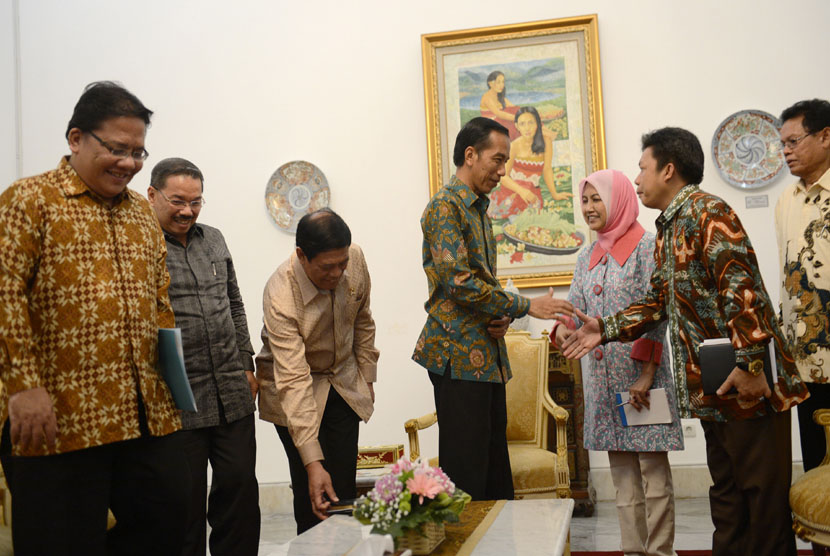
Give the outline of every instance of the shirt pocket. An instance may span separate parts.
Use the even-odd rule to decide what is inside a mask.
[[[226,259],[211,259],[209,264],[207,280],[203,285],[205,292],[209,297],[217,299],[221,305],[223,299],[227,302],[228,265]]]
[[[224,259],[212,259],[210,263],[211,267],[212,274],[214,278],[214,281],[225,283],[228,278],[227,261]]]

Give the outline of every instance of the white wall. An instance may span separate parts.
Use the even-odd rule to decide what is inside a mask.
[[[706,148],[720,120],[740,109],[757,108],[776,113],[799,98],[829,96],[830,76],[824,68],[824,38],[830,5],[822,0],[773,1],[621,2],[610,0],[581,1],[425,0],[412,4],[385,0],[235,2],[150,0],[137,4],[91,0],[27,0],[20,5],[22,120],[22,173],[27,176],[55,166],[67,149],[63,136],[72,108],[86,83],[103,78],[121,81],[156,112],[146,143],[152,157],[131,186],[145,192],[152,164],[167,156],[183,156],[200,165],[206,176],[206,204],[201,219],[223,229],[236,263],[256,349],[262,315],[261,292],[266,279],[292,248],[294,238],[280,231],[266,213],[263,201],[265,184],[276,167],[295,158],[311,161],[325,171],[332,188],[332,207],[350,223],[355,241],[363,246],[374,279],[373,303],[381,359],[375,416],[361,431],[361,444],[404,442],[403,420],[432,409],[431,390],[424,371],[409,360],[422,324],[426,285],[421,269],[419,218],[428,196],[420,35],[424,33],[597,13],[599,22],[608,164],[635,176],[641,132],[666,125],[684,126],[697,134]],[[787,178],[762,191],[770,196],[770,208],[745,211],[742,193],[727,186],[707,162],[705,188],[724,197],[739,211],[756,246],[763,272],[775,300],[778,276],[771,208]],[[262,482],[288,480],[287,463],[274,430],[263,424],[258,431],[258,474]],[[7,131],[9,84],[13,79],[9,35],[2,31],[0,139],[4,185],[12,178],[7,166],[14,136]],[[705,459],[700,437],[676,462],[701,464]],[[0,0],[0,31],[11,29],[12,1]],[[643,223],[651,230],[656,213],[644,210]],[[437,452],[433,436],[424,451]]]
[[[14,28],[15,22],[13,0],[0,0],[0,73],[3,77],[0,81],[0,185],[0,191],[5,188],[7,184],[17,178],[17,144],[15,118],[15,89],[16,85],[15,70],[15,37]]]

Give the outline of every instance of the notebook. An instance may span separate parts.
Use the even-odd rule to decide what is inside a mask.
[[[642,407],[638,412],[629,402],[629,392],[620,392],[615,395],[617,407],[623,426],[632,426],[656,424],[666,424],[672,422],[672,416],[669,407],[667,394],[665,388],[649,389],[649,396],[650,408]]]

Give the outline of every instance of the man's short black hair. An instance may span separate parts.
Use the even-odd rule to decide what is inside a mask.
[[[137,117],[144,121],[145,126],[149,126],[151,116],[153,112],[144,106],[138,98],[120,85],[111,81],[99,81],[87,85],[74,108],[73,114],[68,124],[65,135],[67,139],[71,129],[77,128],[84,132],[96,131],[104,121],[118,117]]]
[[[830,126],[830,102],[820,99],[813,99],[811,100],[803,100],[798,102],[784,110],[781,115],[781,119],[782,123],[799,116],[803,116],[802,125],[807,132],[812,134]]]
[[[453,162],[457,168],[463,166],[465,157],[465,152],[466,148],[472,146],[478,154],[479,153],[490,146],[490,135],[492,131],[495,131],[509,137],[509,132],[505,127],[494,120],[483,117],[476,117],[465,124],[459,132],[456,138],[453,157]]]
[[[662,170],[670,161],[682,179],[688,184],[700,184],[703,178],[704,166],[704,154],[698,138],[692,133],[684,129],[675,127],[666,127],[642,135],[642,151],[651,147],[653,157],[657,162],[657,169]]]
[[[166,182],[167,178],[178,175],[185,175],[195,179],[199,179],[202,185],[202,190],[204,187],[204,181],[203,174],[197,166],[188,160],[181,158],[166,158],[156,164],[151,173],[150,186],[158,190],[162,190],[167,186]]]
[[[299,221],[296,232],[296,246],[302,250],[306,258],[310,261],[322,252],[349,247],[351,243],[351,231],[343,219],[333,211],[327,208],[323,208],[305,215]]]

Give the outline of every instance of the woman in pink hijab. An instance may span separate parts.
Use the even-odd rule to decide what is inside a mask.
[[[612,343],[600,346],[587,356],[590,363],[583,367],[585,407],[584,444],[587,449],[608,452],[611,474],[617,493],[616,501],[621,531],[621,548],[624,553],[667,556],[674,555],[674,500],[671,473],[667,451],[683,449],[682,431],[676,408],[674,387],[670,372],[668,350],[663,349],[666,333],[665,322],[632,344]],[[645,297],[655,265],[653,255],[655,238],[638,223],[639,204],[634,188],[624,174],[615,170],[600,170],[590,175],[579,183],[582,214],[587,224],[597,234],[597,240],[579,255],[568,300],[587,315],[610,315]],[[618,408],[617,393],[638,411],[649,407],[649,389],[665,388],[672,422],[661,424],[626,426],[623,421],[625,406]],[[572,332],[572,327],[556,326],[551,334],[553,342],[559,346]]]

